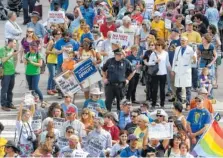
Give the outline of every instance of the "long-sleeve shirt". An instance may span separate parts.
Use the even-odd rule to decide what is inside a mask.
[[[27,28],[33,28],[35,32],[35,34],[38,36],[36,37],[42,38],[46,35],[46,31],[43,25],[39,22],[38,21],[35,25],[33,22],[31,22],[27,24]]]
[[[95,15],[94,9],[93,9],[89,7],[90,8],[86,8],[82,6],[81,5],[80,10],[81,12],[83,17],[86,21],[86,22],[90,27],[92,30]]]
[[[19,25],[15,22],[10,21],[8,20],[5,24],[5,39],[14,39],[19,40],[21,36],[22,32],[22,30]]]

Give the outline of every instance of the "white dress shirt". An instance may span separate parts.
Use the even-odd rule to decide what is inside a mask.
[[[13,22],[9,20],[5,23],[5,39],[12,39],[19,40],[22,33],[22,29],[20,27],[16,22]]]

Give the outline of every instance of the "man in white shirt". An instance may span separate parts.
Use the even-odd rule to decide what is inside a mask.
[[[17,45],[15,50],[16,52],[19,48],[19,44],[18,40],[19,40],[22,34],[22,30],[19,25],[18,25],[16,21],[17,17],[15,12],[9,12],[8,15],[9,20],[5,23],[5,32],[4,30],[5,37],[5,41],[7,44],[8,39],[15,39],[17,41]],[[18,54],[15,58],[14,56],[15,64],[15,69],[17,64],[18,58]]]

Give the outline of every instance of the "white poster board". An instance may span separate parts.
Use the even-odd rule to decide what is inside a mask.
[[[48,21],[49,23],[53,23],[58,24],[66,22],[64,21],[65,17],[65,15],[64,11],[49,11],[48,14]]]
[[[72,157],[77,158],[86,158],[88,154],[88,153],[81,150],[74,150],[72,154]]]
[[[127,46],[130,40],[129,37],[129,35],[124,33],[112,32],[111,39],[111,43],[116,44],[121,44],[123,46]]]
[[[172,25],[171,27],[172,21],[166,18],[165,19],[165,28],[169,30],[171,30],[171,29]]]
[[[65,122],[65,118],[53,118],[54,124],[55,129],[62,130],[63,123]]]
[[[72,96],[74,94],[80,90],[81,90],[81,88],[76,79],[73,73],[74,72],[68,71],[65,72],[54,78],[54,79],[56,83],[59,87],[63,94],[67,94]]]
[[[34,116],[32,120],[31,126],[33,130],[33,131],[37,131],[41,129],[42,127],[42,119],[41,115],[36,115],[38,116]]]
[[[158,123],[160,124],[152,125],[150,123],[149,128],[149,139],[157,139],[161,140],[166,139],[172,139],[173,137],[173,123],[165,123],[167,124]]]
[[[152,14],[154,7],[154,0],[145,0],[146,9],[147,13],[148,11],[149,13],[150,18],[152,18]]]

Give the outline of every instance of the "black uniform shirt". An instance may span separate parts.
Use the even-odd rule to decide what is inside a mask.
[[[119,61],[117,61],[116,62],[115,57],[108,59],[106,63],[103,65],[102,69],[105,73],[107,70],[107,77],[108,81],[112,83],[116,83],[125,82],[126,79],[133,71],[131,64],[127,59],[123,59]]]

